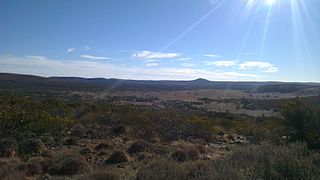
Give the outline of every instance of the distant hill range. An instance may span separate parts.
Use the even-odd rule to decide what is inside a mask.
[[[275,82],[231,82],[227,81],[223,82],[219,81],[211,81],[204,79],[199,79],[188,81],[171,81],[163,80],[159,81],[143,80],[130,80],[116,79],[94,78],[66,77],[43,77],[31,75],[12,74],[6,73],[0,73],[0,88],[3,89],[44,90],[65,90],[94,91],[107,91],[128,90],[151,91],[191,90],[198,89],[222,89],[245,90],[259,92],[263,93],[270,92],[288,93],[293,92],[311,90],[320,90],[320,83],[297,83]]]

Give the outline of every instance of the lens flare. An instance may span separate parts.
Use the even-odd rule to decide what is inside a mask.
[[[270,6],[271,6],[276,3],[276,0],[265,0],[265,3]]]

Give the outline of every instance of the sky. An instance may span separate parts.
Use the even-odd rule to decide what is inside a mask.
[[[284,81],[307,82],[320,82],[320,0],[129,0],[125,1],[117,0],[30,0],[26,1],[10,0],[0,0],[0,72],[38,75],[47,77],[51,76],[96,77],[147,80],[190,80],[200,78],[216,81]]]

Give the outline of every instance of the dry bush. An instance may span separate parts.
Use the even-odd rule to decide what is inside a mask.
[[[129,162],[130,160],[130,158],[125,152],[121,151],[114,151],[106,161],[105,159],[105,163],[108,164],[115,164]]]
[[[16,141],[12,138],[4,138],[0,140],[0,157],[11,157],[15,155],[17,147],[17,145]]]
[[[142,152],[144,152],[148,147],[148,143],[146,141],[142,140],[138,140],[134,142],[128,149],[128,153],[132,154],[136,154]]]
[[[175,151],[171,154],[171,156],[173,159],[174,160],[180,162],[186,161],[187,160],[187,156],[186,151],[182,149],[179,149]]]
[[[153,137],[155,138],[151,138],[150,141],[151,143],[158,144],[161,142],[161,139],[157,137]]]
[[[60,154],[56,155],[53,159],[52,163],[53,163],[51,167],[48,168],[48,170],[49,174],[58,175],[72,175],[85,173],[90,171],[91,169],[90,165],[87,162],[84,157],[79,154],[76,152],[61,152]]]
[[[85,128],[80,124],[76,124],[78,125],[74,125],[71,130],[70,135],[74,137],[77,137],[82,138],[87,137],[87,133]]]
[[[82,147],[79,151],[80,154],[84,156],[85,156],[89,155],[93,153],[93,149],[89,146],[84,146],[86,147]]]
[[[129,132],[129,130],[130,132],[129,127],[122,125],[118,125],[120,126],[117,126],[113,128],[113,132],[116,134],[124,134]]]
[[[194,160],[198,160],[200,156],[200,155],[197,149],[193,148],[188,148],[186,151],[187,160],[194,161]]]
[[[72,146],[73,145],[77,145],[78,143],[78,138],[76,137],[68,137],[64,139],[63,142],[64,145]]]
[[[19,149],[18,150],[19,154],[23,156],[38,155],[45,151],[47,149],[44,144],[40,139],[36,139],[32,138],[33,139],[29,139],[23,142],[19,145]]]
[[[167,160],[163,160],[142,168],[138,171],[136,179],[140,180],[144,179],[149,180],[156,180],[165,179],[169,180],[174,179],[189,179],[193,180],[204,179],[208,180],[233,179],[319,179],[320,175],[320,154],[307,150],[307,145],[298,143],[293,144],[277,146],[267,144],[259,145],[251,145],[247,147],[242,147],[236,150],[231,154],[214,161],[187,161],[183,163],[178,163],[175,161]]]
[[[15,158],[8,158],[10,159],[4,158],[0,158],[0,179],[7,180],[21,180],[26,179],[26,172],[24,163],[19,159]]]
[[[95,147],[96,152],[97,151],[106,150],[110,148],[112,146],[111,143],[105,142],[103,143],[101,143],[96,146]]]
[[[30,160],[24,164],[26,172],[26,176],[32,176],[42,174],[43,171],[42,168],[41,164],[39,162],[32,160]]]
[[[211,176],[207,174],[212,174],[210,171],[209,167],[209,163],[205,161],[196,161],[185,163],[178,163],[174,161],[168,160],[161,160],[157,162],[145,167],[141,168],[138,172],[136,178],[136,180],[164,180],[162,179],[171,180],[194,180],[211,179],[212,176]]]
[[[171,157],[176,161],[181,162],[187,161],[191,161],[198,160],[200,158],[200,154],[198,150],[192,145],[186,144],[182,144],[181,146],[180,144],[180,149],[178,149],[172,153]]]
[[[119,175],[115,174],[117,173],[113,171],[103,170],[98,170],[80,178],[78,179],[81,180],[120,180]]]

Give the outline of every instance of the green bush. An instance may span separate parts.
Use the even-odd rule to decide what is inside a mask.
[[[285,133],[290,137],[289,140],[294,141],[300,141],[305,142],[312,148],[320,148],[320,106],[312,106],[309,104],[305,103],[298,99],[294,102],[288,103],[282,111],[283,116],[285,121]]]
[[[10,101],[0,101],[0,135],[4,137],[13,137],[19,140],[26,139],[24,138],[39,135],[46,133],[50,133],[53,135],[57,135],[67,128],[71,126],[74,122],[68,118],[59,116],[46,111],[43,107],[44,105],[39,102],[35,102],[24,98]]]

